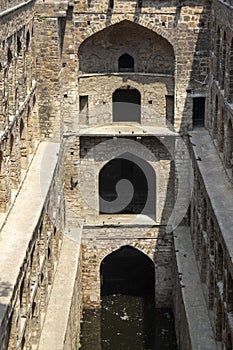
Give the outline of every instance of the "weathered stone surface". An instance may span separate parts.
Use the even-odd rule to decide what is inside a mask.
[[[103,258],[124,245],[130,245],[140,250],[153,261],[156,272],[156,301],[158,306],[173,306],[176,312],[176,329],[181,350],[197,349],[197,339],[203,339],[200,349],[214,349],[215,341],[202,338],[200,319],[207,335],[211,337],[210,322],[219,348],[232,349],[233,275],[232,252],[232,230],[233,128],[233,15],[232,0],[194,0],[190,1],[143,0],[140,8],[140,1],[105,0],[85,1],[21,1],[0,1],[0,220],[1,228],[0,255],[1,267],[0,278],[1,320],[0,337],[1,349],[37,349],[41,335],[40,349],[77,349],[82,306],[95,307],[100,305],[100,280],[99,267]],[[155,174],[154,211],[151,217],[128,214],[101,214],[99,203],[99,178],[102,169],[120,149],[120,143],[124,138],[135,145],[120,151],[134,154],[142,146],[150,153],[142,152],[141,157]],[[117,89],[128,91],[137,90],[140,96],[141,112],[139,121],[115,121],[112,102]],[[192,256],[187,265],[175,250],[180,250],[182,240],[174,246],[171,215],[181,218],[186,231],[190,225],[201,285],[192,263],[194,258],[190,241],[186,242]],[[198,286],[193,304],[190,300],[192,291],[185,291],[179,283],[182,266],[186,276],[191,269]],[[119,60],[126,52],[135,63],[128,69],[119,65]],[[46,163],[40,168],[44,143],[39,143],[45,139],[49,141],[45,156]],[[69,276],[71,290],[62,292],[61,281]],[[64,316],[61,305],[65,305],[65,316],[58,325],[58,337],[52,321]],[[61,258],[59,257],[63,234],[73,239],[73,244],[65,238]],[[40,178],[46,189],[41,195],[36,181]],[[187,146],[190,151],[194,176],[193,186]],[[74,263],[65,277],[65,263]],[[68,252],[75,252],[71,259]],[[104,146],[109,141],[112,147]]]

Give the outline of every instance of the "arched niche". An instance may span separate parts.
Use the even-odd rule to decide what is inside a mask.
[[[80,46],[78,50],[79,69],[83,73],[93,73],[118,72],[119,68],[119,58],[124,51],[126,55],[129,52],[135,63],[134,68],[134,72],[142,72],[164,74],[174,75],[175,59],[174,51],[172,45],[163,37],[152,30],[140,25],[127,20],[124,20],[101,30],[85,39]],[[126,56],[121,58],[126,58]]]

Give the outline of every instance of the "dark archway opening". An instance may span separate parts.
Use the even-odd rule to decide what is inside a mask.
[[[140,92],[136,89],[132,89],[129,87],[126,89],[117,89],[113,94],[112,100],[113,102],[113,121],[116,122],[136,122],[140,123],[141,121],[141,96]]]
[[[126,153],[121,156],[110,161],[101,169],[99,176],[99,183],[100,213],[102,214],[106,213],[117,214],[141,214],[153,217],[155,216],[155,205],[156,195],[155,186],[156,182],[155,173],[152,167],[145,161],[128,153]],[[118,194],[117,189],[117,184],[126,179],[129,181],[132,186],[132,198],[128,203],[129,188],[127,184]]]
[[[118,60],[119,66],[119,72],[134,72],[134,61],[133,57],[126,53],[119,57],[119,62]]]
[[[101,279],[101,296],[106,295],[119,294],[141,296],[149,296],[154,297],[155,291],[155,272],[154,265],[150,258],[145,255],[145,254],[134,248],[129,246],[124,246],[110,254],[102,261],[100,269]]]

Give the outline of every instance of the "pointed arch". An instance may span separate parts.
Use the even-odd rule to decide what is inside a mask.
[[[110,24],[109,24],[104,21],[98,24],[97,26],[95,22],[88,27],[88,31],[85,31],[82,33],[81,42],[77,43],[80,45],[81,44],[87,39],[93,35],[105,29],[113,26],[122,22],[127,22],[136,24],[148,29],[154,32],[162,37],[168,41],[172,46],[175,52],[176,50],[176,37],[174,37],[167,31],[161,27],[156,25],[149,20],[147,20],[144,18],[139,18],[136,22],[135,20],[135,16],[133,15],[129,15],[126,20],[124,15],[119,15],[113,18]]]
[[[209,306],[210,310],[213,310],[214,305],[215,291],[214,276],[214,274],[211,268],[209,276],[209,289],[208,287],[209,293]]]
[[[118,68],[119,72],[134,72],[134,58],[130,55],[126,53],[125,53],[119,57],[118,62]]]
[[[217,132],[218,120],[219,108],[218,101],[218,97],[216,94],[215,99],[214,115],[213,118],[213,136],[215,140],[217,137]]]
[[[217,32],[216,49],[216,80],[219,81],[220,71],[220,29],[219,26]]]
[[[206,283],[207,269],[207,250],[206,245],[203,245],[202,250],[201,268],[201,279],[202,283]]]
[[[102,261],[100,266],[101,284],[101,295],[115,294],[138,295],[142,296],[149,295],[154,297],[155,293],[155,268],[154,263],[146,254],[130,245],[125,245],[107,255]]]
[[[222,106],[220,114],[218,130],[219,132],[218,139],[218,143],[219,151],[222,152],[223,152],[224,144],[224,126],[225,112],[223,107]]]
[[[216,340],[218,341],[222,341],[223,329],[223,309],[222,305],[221,300],[218,300],[216,314],[216,325],[215,323],[216,329]]]
[[[107,162],[99,172],[99,201],[100,213],[111,213],[111,215],[118,214],[142,214],[154,218],[156,213],[156,177],[155,172],[151,165],[144,160],[130,153],[127,152]],[[120,188],[120,183],[123,187]]]
[[[227,155],[226,160],[226,164],[227,168],[231,168],[233,164],[232,165],[233,159],[233,127],[231,119],[229,119],[227,126],[227,143],[226,147],[227,147],[226,151]]]
[[[229,72],[229,95],[231,103],[233,103],[233,37],[231,41],[230,53],[230,57]]]
[[[26,168],[28,164],[28,155],[27,134],[23,119],[21,117],[20,122],[20,149],[21,161],[21,165],[22,169],[26,169]]]
[[[226,32],[224,31],[223,39],[222,42],[222,46],[221,69],[221,89],[224,89],[225,85],[225,76],[226,60]]]
[[[132,55],[130,59],[128,51],[134,53],[134,60],[138,61],[137,68],[137,72],[145,72],[167,74],[174,75],[175,60],[175,56],[173,47],[168,40],[159,33],[144,26],[128,20],[123,20],[107,27],[104,26],[102,29],[90,35],[88,35],[78,48],[79,68],[80,72],[85,73],[92,73],[115,72],[119,72],[119,56],[125,51],[123,58],[128,61],[126,67],[122,67],[121,69],[133,71]],[[152,57],[160,55],[163,58],[154,62]],[[143,42],[144,51],[139,49]],[[145,62],[147,62],[148,68],[145,67]],[[93,58],[98,55],[99,59]],[[146,58],[144,52],[146,51],[147,53]]]

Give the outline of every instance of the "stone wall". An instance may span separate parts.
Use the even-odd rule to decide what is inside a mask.
[[[225,344],[229,349],[232,347],[232,299],[233,283],[232,246],[231,236],[232,234],[232,203],[233,193],[231,184],[222,164],[214,144],[206,130],[205,131],[192,133],[193,136],[192,141],[198,147],[192,147],[194,171],[195,175],[194,190],[191,205],[190,215],[191,217],[191,234],[195,253],[203,290],[210,319],[215,335],[216,341],[221,342],[221,345]],[[196,162],[197,153],[203,161]]]
[[[25,260],[14,286],[14,292],[1,327],[1,349],[23,349],[37,346],[58,259],[61,240],[59,228],[64,229],[59,222],[63,215],[62,177],[67,210],[71,209],[74,216],[73,225],[85,223],[82,242],[84,303],[87,307],[100,306],[100,288],[99,267],[104,257],[124,245],[131,245],[148,255],[155,264],[157,306],[171,306],[174,283],[172,272],[172,234],[165,234],[165,227],[174,204],[177,187],[177,173],[169,153],[159,140],[160,128],[164,128],[163,133],[168,133],[167,120],[173,124],[176,131],[184,134],[193,129],[193,98],[204,97],[206,109],[203,124],[209,129],[229,178],[232,180],[233,131],[232,127],[233,67],[232,0],[220,1],[167,1],[153,0],[134,1],[80,0],[73,3],[62,1],[56,3],[27,1],[23,3],[4,1],[0,2],[0,129],[1,133],[0,168],[0,212],[7,212],[19,188],[23,188],[23,180],[40,139],[49,138],[58,140],[64,134],[59,162],[65,167],[57,170],[38,222],[33,228],[33,236],[28,249],[24,252]],[[106,162],[91,151],[100,141],[117,141],[112,116],[112,96],[115,89],[122,88],[136,88],[141,93],[142,127],[137,135],[132,137],[135,125],[129,123],[123,136],[146,147],[155,157],[156,161],[147,160],[156,173],[156,220],[151,227],[135,224],[133,216],[123,218],[100,215],[98,204],[98,177],[100,170]],[[193,150],[193,161],[195,172],[195,187],[191,207],[191,228],[194,246],[211,321],[216,334],[216,339],[232,349],[232,333],[231,329],[232,307],[233,273],[229,247],[224,237],[221,218],[217,218],[214,203],[208,191],[209,179],[204,177]],[[76,296],[74,292],[64,348],[75,347],[77,339],[72,339],[72,327],[78,324]],[[119,71],[118,60],[123,53],[129,53],[134,59],[134,72]],[[108,127],[108,136],[94,134],[84,136],[82,128],[101,126]],[[85,202],[80,189],[85,178],[87,198],[93,201],[94,207]],[[158,132],[150,137],[145,137],[144,126],[153,126]],[[182,321],[179,326],[186,330],[185,310],[182,306],[179,311]],[[87,111],[83,112],[80,103],[83,96],[88,97]],[[81,277],[79,269],[74,291],[80,289]],[[188,336],[182,346],[189,350],[190,344]],[[177,297],[181,299],[181,289],[177,286]],[[182,148],[176,147],[176,151],[182,153]]]
[[[9,253],[8,263],[2,263],[1,274],[1,320],[0,337],[1,349],[13,350],[34,347],[38,344],[56,269],[62,240],[61,230],[63,230],[64,213],[62,207],[63,200],[60,190],[60,168],[56,167],[57,155],[53,153],[58,151],[58,147],[41,144],[38,149],[24,183],[25,187],[21,188],[13,207],[9,213],[7,220],[1,228],[1,240],[3,245],[1,249],[7,250],[0,255],[3,261]],[[25,193],[28,185],[32,183],[32,179],[36,188],[31,189],[30,195]],[[50,157],[50,166],[46,167],[46,157]],[[22,202],[24,198],[28,198],[24,205],[22,211]],[[42,175],[46,171],[46,180]],[[16,254],[17,250],[17,256],[12,257],[11,254]],[[45,148],[47,155],[42,152]],[[13,262],[13,267],[8,266]]]
[[[175,99],[174,108],[174,123],[177,131],[191,130],[193,126],[192,117],[193,97],[200,96],[205,97],[207,93],[206,86],[208,76],[208,19],[210,8],[209,2],[194,1],[186,6],[180,6],[174,0],[173,4],[166,2],[143,2],[143,11],[137,8],[136,2],[128,3],[123,3],[119,1],[114,1],[114,9],[110,10],[107,2],[86,3],[76,3],[68,8],[67,13],[59,22],[58,30],[62,49],[60,74],[62,85],[61,103],[66,107],[63,112],[65,132],[72,132],[76,130],[79,118],[78,97],[84,93],[79,91],[78,77],[82,77],[81,72],[91,71],[94,76],[96,72],[112,74],[117,71],[117,61],[120,55],[126,48],[126,43],[116,44],[111,35],[115,30],[120,33],[132,32],[138,38],[143,36],[143,44],[137,40],[130,54],[135,55],[135,68],[137,72],[141,71],[145,73],[154,72],[158,74],[164,73],[173,75],[173,51],[175,55],[174,92]],[[161,49],[148,56],[147,49],[152,37]],[[88,67],[82,68],[82,60],[88,55]],[[95,93],[102,92],[102,83],[95,86]],[[110,59],[109,63],[105,62],[101,55]],[[163,106],[161,115],[165,115]],[[74,77],[68,81],[67,76]],[[53,110],[53,103],[49,104]],[[79,73],[77,68],[81,69]]]
[[[233,77],[232,73],[233,63],[233,39],[232,24],[233,26],[232,13],[233,9],[229,1],[221,2],[217,1],[213,1],[210,24],[211,36],[211,48],[210,69],[211,79],[209,87],[209,101],[206,125],[209,129],[212,136],[215,141],[221,158],[228,174],[231,180],[233,179],[233,163],[232,159],[233,145],[233,89]]]
[[[90,37],[81,44],[78,52],[79,66],[80,73],[108,73],[119,72],[119,59],[123,54],[128,53],[134,60],[134,65],[133,69],[135,72],[165,74],[174,74],[174,63],[175,61],[173,48],[172,47],[167,40],[149,30],[131,22],[124,21],[117,24],[113,25],[108,29],[103,30]],[[122,37],[122,32],[125,35]]]
[[[98,223],[106,219],[100,213],[99,204],[100,192],[99,178],[101,169],[114,157],[119,157],[126,152],[129,152],[129,157],[135,164],[134,156],[139,157],[140,161],[144,160],[153,169],[155,176],[155,181],[151,186],[151,191],[155,192],[156,200],[155,198],[154,221],[158,224],[166,224],[173,206],[174,196],[173,178],[174,172],[174,166],[172,162],[171,156],[165,146],[155,137],[143,137],[138,140],[134,138],[119,138],[115,140],[107,138],[93,137],[91,138],[82,136],[80,144],[80,152],[81,154],[78,177],[79,181],[78,192],[78,200],[77,205],[80,209],[80,219],[86,223]],[[122,219],[120,215],[113,214],[111,221],[116,223]],[[144,175],[149,178],[145,167],[143,167]],[[133,219],[128,217],[129,223]],[[139,146],[137,150],[137,142]],[[131,142],[129,145],[127,141]],[[108,216],[111,217],[110,213]]]
[[[1,147],[0,156],[0,212],[6,212],[13,200],[14,196],[13,190],[17,189],[23,177],[32,155],[35,150],[36,144],[39,137],[35,73],[35,62],[33,32],[33,14],[34,2],[30,1],[26,3],[20,3],[15,8],[8,2],[2,3],[3,9],[8,8],[8,11],[1,13],[0,36],[0,95],[1,99],[0,112]]]
[[[87,96],[88,100],[88,110],[79,113],[79,126],[81,127],[87,125],[91,127],[115,123],[113,121],[113,93],[118,89],[136,89],[140,92],[141,98],[141,125],[151,125],[161,127],[166,127],[166,101],[166,96],[174,96],[174,89],[173,87],[174,81],[172,76],[143,74],[125,74],[106,75],[80,76],[79,81],[79,96]],[[100,85],[102,90],[100,95]],[[125,108],[127,108],[127,104],[125,104]]]

